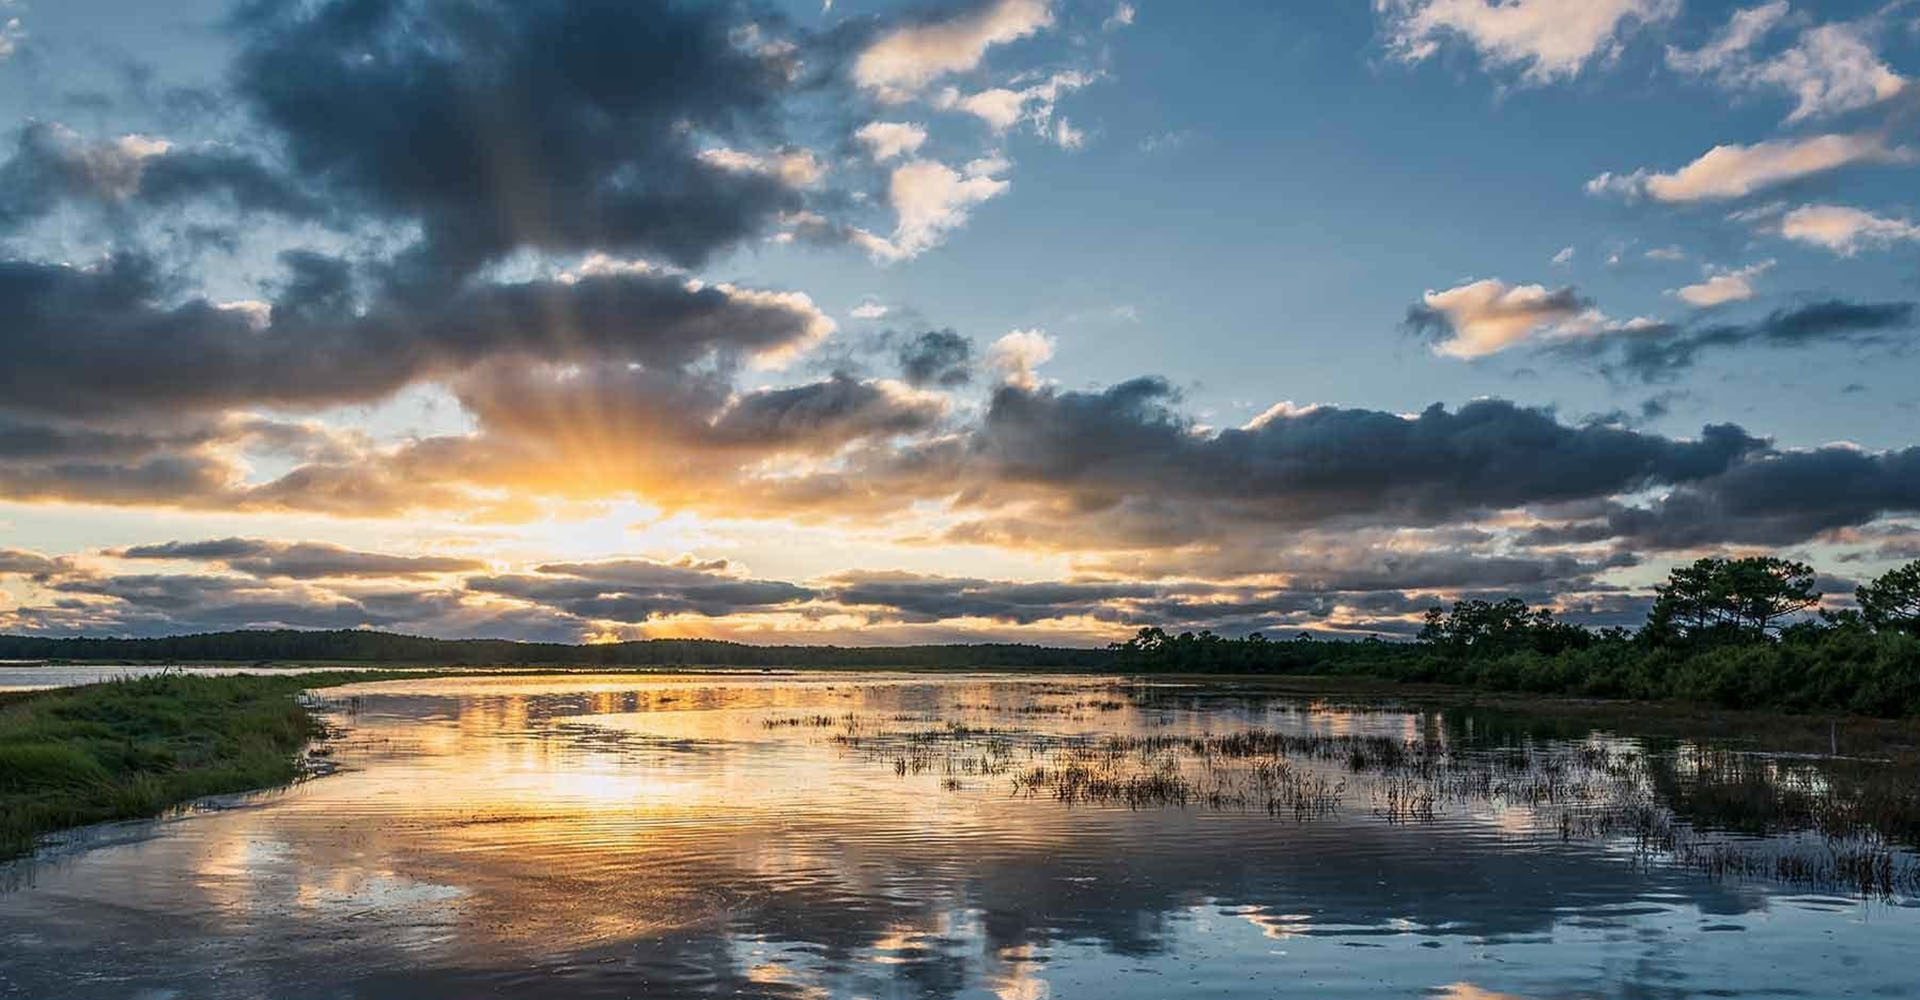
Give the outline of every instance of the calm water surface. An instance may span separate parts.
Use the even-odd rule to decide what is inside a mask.
[[[1105,679],[834,674],[743,678],[583,676],[420,679],[329,690],[337,773],[225,808],[103,829],[0,870],[0,996],[63,998],[789,997],[1300,997],[1597,998],[1920,996],[1920,911],[1907,897],[1707,875],[1617,831],[1566,826],[1623,796],[1654,802],[1663,823],[1705,757],[1597,733],[1550,741],[1455,712],[1333,707],[1246,690],[1137,685]],[[1357,769],[1345,736],[1444,745],[1458,763],[1441,784]],[[1218,759],[1203,738],[1251,730],[1331,741]],[[1804,833],[1724,837],[1742,848],[1807,847]],[[1821,774],[1761,756],[1772,778],[1817,788]]]

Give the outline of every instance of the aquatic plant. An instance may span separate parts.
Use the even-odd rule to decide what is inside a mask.
[[[1261,812],[1305,823],[1334,816],[1356,794],[1367,803],[1368,814],[1391,825],[1432,824],[1458,811],[1525,810],[1537,835],[1616,843],[1640,864],[1674,864],[1715,878],[1755,878],[1883,895],[1920,891],[1920,862],[1903,845],[1920,826],[1920,792],[1891,780],[1843,781],[1810,763],[1696,745],[1658,752],[1619,742],[1552,742],[1475,746],[1433,738],[1406,739],[1374,735],[1332,735],[1249,729],[1220,734],[1070,735],[985,730],[950,722],[907,732],[875,733],[845,745],[890,761],[896,774],[1007,775],[1012,795],[1080,806],[1138,809],[1195,807],[1223,811]]]

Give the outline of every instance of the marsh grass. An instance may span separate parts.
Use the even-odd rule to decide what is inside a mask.
[[[26,694],[0,700],[0,860],[30,852],[39,836],[54,830],[104,821],[154,816],[197,798],[285,784],[301,775],[302,748],[324,732],[310,705],[296,697],[305,689],[389,676],[375,671],[279,676],[199,676],[164,674]]]
[[[1372,817],[1393,825],[1421,825],[1493,811],[1523,810],[1535,836],[1602,843],[1644,865],[1672,864],[1716,878],[1746,878],[1885,896],[1920,894],[1920,794],[1908,770],[1871,762],[1815,760],[1696,745],[1650,747],[1622,741],[1536,741],[1481,746],[1435,738],[1300,734],[1258,729],[1203,735],[1060,735],[935,723],[905,731],[874,728],[851,719],[833,741],[890,765],[899,777],[941,773],[949,791],[965,788],[954,775],[1005,776],[1015,797],[1052,799],[1067,806],[1106,806],[1132,809],[1193,808],[1260,813],[1305,823],[1332,817],[1359,801]]]

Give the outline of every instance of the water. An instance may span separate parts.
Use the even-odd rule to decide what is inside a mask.
[[[1774,789],[1823,788],[1836,777],[1786,757],[1723,756],[1603,734],[1523,741],[1485,715],[1323,705],[1241,689],[1146,687],[1097,678],[860,674],[720,678],[581,676],[419,679],[331,690],[335,773],[280,792],[159,822],[108,826],[0,871],[0,996],[63,998],[776,997],[1257,997],[1630,998],[1920,996],[1920,911],[1904,893],[1719,876],[1616,831],[1566,832],[1565,817],[1605,815],[1619,797],[1697,798],[1704,770],[1757,760]],[[1450,776],[1424,808],[1403,809],[1412,771],[1354,771],[1350,751],[1376,736],[1447,748]],[[1040,776],[1091,763],[1118,787],[1187,790],[1186,805],[1059,798],[1063,785]],[[1273,755],[1205,756],[1167,746],[1253,730],[1298,737],[1277,780]],[[1712,843],[1766,851],[1829,850],[1817,833],[1777,833],[1761,838],[1712,834]],[[1316,780],[1341,787],[1337,807],[1269,812],[1269,799]],[[1161,739],[1106,751],[1110,736]]]

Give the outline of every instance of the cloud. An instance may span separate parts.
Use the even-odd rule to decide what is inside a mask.
[[[870,300],[865,300],[850,310],[850,315],[857,319],[870,320],[884,318],[891,310],[885,304]]]
[[[1615,324],[1569,287],[1553,290],[1537,284],[1513,286],[1497,279],[1482,279],[1441,291],[1427,290],[1421,302],[1410,308],[1406,321],[1410,329],[1434,338],[1436,353],[1464,359],[1478,358],[1507,350],[1532,340],[1586,336],[1614,328]]]
[[[1004,131],[1020,121],[1025,113],[1026,96],[1024,92],[1005,88],[996,88],[962,96],[957,90],[945,91],[937,103],[942,108],[963,111],[981,119],[996,131]]]
[[[1645,196],[1661,202],[1678,203],[1739,198],[1764,189],[1847,166],[1859,164],[1913,162],[1916,154],[1910,148],[1889,146],[1885,136],[1873,133],[1815,135],[1803,138],[1762,141],[1751,145],[1729,144],[1716,146],[1679,170],[1669,173],[1651,172],[1643,168],[1626,175],[1603,173],[1585,183],[1589,195],[1616,194],[1631,197]]]
[[[809,149],[791,148],[765,155],[736,150],[726,147],[713,147],[699,151],[698,157],[707,164],[732,172],[755,173],[771,177],[790,187],[803,188],[816,186],[824,176],[826,168]]]
[[[1568,341],[1551,347],[1555,351],[1579,356],[1604,358],[1604,368],[1649,382],[1669,378],[1697,363],[1699,356],[1708,351],[1754,346],[1791,347],[1885,343],[1893,332],[1914,328],[1916,304],[1911,302],[1857,303],[1834,299],[1778,309],[1757,320],[1745,323],[1720,323],[1685,327],[1657,324],[1583,342]]]
[[[1727,303],[1747,300],[1754,296],[1752,279],[1770,270],[1776,262],[1767,260],[1741,268],[1712,273],[1702,282],[1677,288],[1671,293],[1689,305],[1698,308],[1709,308]]]
[[[654,255],[692,266],[802,207],[802,197],[775,173],[731,169],[701,156],[702,148],[768,130],[796,84],[789,50],[740,44],[731,10],[643,0],[637,2],[418,4],[373,0],[364,4],[249,4],[233,22],[241,49],[232,74],[237,98],[281,147],[291,168],[330,203],[393,227],[416,226],[422,237],[409,259],[415,281],[463,276],[516,250]]]
[[[1551,263],[1558,265],[1565,265],[1570,263],[1574,258],[1576,249],[1572,246],[1565,246],[1554,254],[1551,259]]]
[[[0,575],[40,576],[52,573],[62,568],[63,564],[59,561],[36,553],[22,550],[0,548]]]
[[[720,504],[752,469],[769,460],[821,458],[857,442],[929,431],[946,419],[951,406],[945,397],[890,380],[861,380],[841,373],[815,382],[738,391],[723,376],[605,364],[571,365],[503,364],[472,369],[455,380],[451,389],[475,428],[468,433],[416,438],[386,447],[346,440],[324,448],[291,440],[282,428],[270,431],[232,420],[165,434],[99,433],[60,422],[11,425],[0,419],[0,445],[13,444],[13,454],[0,453],[0,495],[12,499],[240,511],[306,511],[353,517],[391,517],[411,511],[444,511],[464,519],[538,517],[549,499],[596,501],[635,494],[667,505],[700,501]],[[297,464],[275,478],[254,482],[238,453],[256,446]]]
[[[991,176],[1005,167],[1004,161],[980,160],[968,164],[964,174],[934,160],[913,160],[892,170],[887,197],[897,219],[891,239],[871,243],[871,248],[881,259],[900,259],[915,256],[942,243],[949,232],[965,224],[973,207],[1007,192],[1010,182]]]
[[[970,382],[973,375],[972,342],[950,328],[923,332],[900,345],[898,359],[903,378],[912,386],[956,387]]]
[[[335,504],[357,513],[389,515],[410,509],[485,510],[493,497],[525,498],[524,509],[506,514],[516,520],[539,515],[541,498],[594,502],[636,496],[663,508],[726,511],[752,500],[744,485],[756,475],[777,475],[784,462],[813,468],[849,445],[929,432],[949,415],[946,397],[887,380],[865,380],[839,373],[818,381],[737,392],[719,375],[698,376],[611,365],[576,367],[501,366],[473,371],[454,386],[456,397],[477,426],[471,433],[420,438],[337,465],[311,464],[248,492],[246,502],[304,508]],[[774,516],[773,510],[738,512],[745,516]],[[433,496],[412,483],[437,487],[443,495]]]
[[[236,150],[215,145],[185,148],[162,139],[128,133],[110,140],[90,141],[58,122],[29,121],[19,130],[12,153],[0,166],[0,232],[17,230],[69,203],[120,216],[133,211],[173,208],[204,201],[218,201],[242,212],[269,212],[296,219],[322,219],[330,213],[321,201],[298,189],[291,180]]]
[[[741,445],[772,450],[800,450],[830,448],[851,441],[927,430],[946,414],[946,403],[942,397],[909,391],[889,382],[856,379],[841,372],[823,381],[736,395],[708,426],[704,441],[722,445]]]
[[[1692,51],[1668,47],[1667,64],[1682,72],[1710,77],[1729,90],[1783,90],[1797,101],[1787,118],[1789,123],[1852,111],[1886,100],[1903,90],[1907,82],[1883,62],[1868,43],[1864,24],[1831,23],[1804,29],[1793,45],[1771,56],[1756,56],[1753,50],[1790,13],[1787,0],[1774,0],[1756,7],[1737,10],[1723,29],[1701,49]]]
[[[27,32],[20,17],[14,16],[0,21],[0,60],[4,60],[12,56],[18,49],[19,44],[27,38]]]
[[[999,371],[1008,384],[1031,388],[1038,386],[1037,368],[1053,356],[1055,348],[1054,340],[1040,329],[1010,331],[990,345],[987,354],[988,365]]]
[[[1725,24],[1701,49],[1690,51],[1669,45],[1666,60],[1674,69],[1691,73],[1717,73],[1748,64],[1749,52],[1789,14],[1790,6],[1787,0],[1770,0],[1755,7],[1736,9]]]
[[[606,461],[641,470],[652,460],[695,463],[703,457],[737,461],[739,452],[760,456],[787,451],[806,453],[828,452],[856,439],[928,429],[947,412],[944,399],[880,380],[861,380],[840,372],[820,381],[734,393],[719,379],[693,379],[620,367],[544,370],[502,366],[462,380],[456,390],[463,405],[480,422],[480,445],[525,445],[544,455],[552,475],[564,477],[567,464],[575,463],[585,477]],[[431,457],[429,446],[418,457]]]
[[[1009,508],[1039,522],[1034,540],[1046,547],[1122,548],[1157,547],[1332,524],[1434,524],[1493,510],[1598,497],[1715,474],[1761,444],[1735,427],[1709,427],[1698,441],[1679,441],[1598,424],[1566,426],[1544,412],[1495,400],[1477,401],[1452,412],[1436,404],[1416,416],[1325,406],[1278,414],[1250,428],[1201,431],[1169,405],[1178,397],[1164,380],[1143,377],[1096,392],[1072,392],[1046,386],[1001,385],[979,426],[958,449],[904,455],[878,488],[965,494],[970,508]]]
[[[869,611],[877,620],[933,622],[954,618],[977,618],[1020,624],[1077,616],[1113,619],[1118,616],[1112,602],[1117,599],[1154,597],[1159,589],[1132,583],[1086,583],[1064,582],[1020,583],[906,573],[869,571],[838,574],[823,581],[823,595],[841,605]]]
[[[1904,524],[1887,524],[1879,527],[1856,530],[1839,529],[1831,532],[1834,541],[1852,544],[1875,544],[1874,548],[1843,553],[1836,558],[1842,562],[1858,562],[1870,560],[1890,562],[1904,562],[1920,558],[1920,527]]]
[[[1875,453],[1848,446],[1830,446],[1817,449],[1762,456],[1732,467],[1721,474],[1672,491],[1646,507],[1619,508],[1608,518],[1609,532],[1627,542],[1670,549],[1695,548],[1722,544],[1793,545],[1834,529],[1868,524],[1883,516],[1920,511],[1920,448]]]
[[[1075,562],[1081,570],[1135,579],[1253,580],[1300,595],[1397,595],[1410,591],[1460,591],[1511,588],[1578,590],[1599,589],[1595,576],[1636,563],[1634,557],[1604,553],[1593,555],[1529,552],[1522,536],[1461,527],[1418,529],[1344,526],[1336,529],[1302,529],[1206,544],[1105,555]],[[1510,554],[1491,550],[1511,540],[1519,551]]]
[[[902,100],[942,76],[976,68],[990,47],[1026,38],[1054,23],[1049,0],[990,0],[961,11],[884,31],[856,56],[852,70],[853,80],[888,100]]]
[[[236,308],[197,297],[179,298],[151,259],[121,254],[93,267],[0,261],[0,300],[9,303],[14,317],[0,329],[0,350],[10,361],[0,372],[0,396],[11,409],[73,416],[152,412],[181,413],[250,405],[313,407],[378,400],[417,380],[451,377],[482,362],[511,358],[552,362],[604,359],[674,369],[719,356],[777,358],[820,340],[835,326],[804,294],[702,284],[666,274],[620,271],[509,283],[470,283],[424,302],[391,294],[355,311],[353,277],[343,262],[304,255],[289,256],[284,287],[268,309]]]
[[[1648,381],[1667,379],[1694,365],[1705,352],[1750,346],[1793,347],[1824,344],[1857,346],[1888,342],[1892,334],[1914,327],[1916,303],[1897,301],[1862,303],[1833,299],[1780,308],[1758,320],[1742,323],[1670,323],[1643,317],[1622,321],[1611,319],[1570,288],[1551,291],[1538,285],[1512,287],[1495,280],[1482,280],[1442,292],[1428,291],[1422,302],[1410,308],[1406,322],[1411,330],[1436,341],[1436,353],[1469,359],[1523,347],[1557,356],[1598,361],[1601,371]],[[1704,309],[1753,297],[1752,279],[1774,266],[1771,259],[1734,270],[1711,271],[1705,281],[1671,292],[1693,307]]]
[[[61,597],[53,604],[22,608],[2,618],[10,629],[57,631],[64,634],[161,635],[243,628],[288,628],[333,629],[372,627],[442,635],[505,634],[516,637],[578,637],[578,625],[557,629],[528,615],[505,630],[492,628],[483,609],[468,606],[460,593],[452,590],[423,590],[414,584],[405,589],[358,585],[323,586],[215,575],[111,575],[75,571],[41,584]]]
[[[1194,138],[1195,134],[1191,129],[1181,129],[1149,134],[1140,140],[1138,147],[1141,152],[1151,154],[1178,149],[1184,146]]]
[[[469,577],[465,585],[472,591],[510,598],[577,619],[634,623],[675,615],[722,617],[781,609],[811,601],[816,595],[811,589],[787,582],[754,579],[734,574],[726,563],[702,563],[687,558],[670,564],[640,558],[591,563],[557,563],[538,566],[535,574]]]
[[[934,101],[936,107],[966,112],[980,119],[996,132],[1003,132],[1022,122],[1028,122],[1037,134],[1065,148],[1077,148],[1082,139],[1071,138],[1079,131],[1054,114],[1061,95],[1089,86],[1098,78],[1095,74],[1077,71],[1063,71],[1051,74],[1039,82],[1022,88],[997,87],[965,95],[955,87],[943,90]]]
[[[1809,204],[1788,211],[1779,220],[1778,231],[1781,236],[1799,242],[1821,247],[1842,256],[1852,256],[1864,249],[1889,247],[1896,243],[1920,241],[1920,225],[1906,219],[1885,217],[1854,207],[1826,204]]]
[[[198,542],[174,542],[135,546],[111,553],[128,560],[182,560],[218,563],[254,577],[305,579],[356,577],[413,577],[485,569],[485,563],[475,559],[441,556],[405,556],[352,550],[334,544],[309,542],[293,543],[262,539],[230,538]]]
[[[1137,11],[1132,3],[1122,2],[1117,4],[1112,14],[1102,22],[1102,30],[1111,32],[1133,25],[1136,19]]]
[[[1677,0],[1400,0],[1374,0],[1383,19],[1388,52],[1403,62],[1416,63],[1433,56],[1448,40],[1459,39],[1474,48],[1491,68],[1520,70],[1524,83],[1539,85],[1577,76],[1590,62],[1612,60],[1624,44],[1624,37],[1632,26],[1668,20],[1680,11]]]
[[[875,162],[884,162],[915,153],[925,142],[928,136],[924,127],[916,123],[874,121],[861,126],[855,133],[856,140],[865,145]]]

